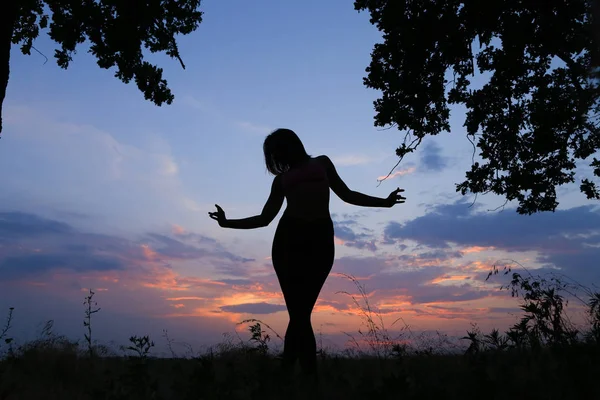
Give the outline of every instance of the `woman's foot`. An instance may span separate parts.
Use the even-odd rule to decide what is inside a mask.
[[[315,399],[321,399],[320,392],[321,394],[319,374],[315,371],[306,372],[302,371],[301,378],[302,386],[305,388],[306,392],[312,394],[310,395],[316,396]]]
[[[284,376],[288,376],[291,377],[293,376],[295,372],[296,360],[286,356],[282,354],[275,357],[279,362],[280,368],[280,370]]]

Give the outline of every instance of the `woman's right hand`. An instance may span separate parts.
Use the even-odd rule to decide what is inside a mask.
[[[404,203],[406,199],[406,198],[401,195],[400,192],[404,192],[404,189],[397,188],[397,189],[390,193],[390,194],[386,199],[386,206],[388,207],[392,207],[396,204]]]
[[[224,227],[227,221],[224,211],[219,205],[215,204],[215,206],[217,210],[216,212],[209,212],[208,214],[210,218],[215,220],[218,222],[219,226]]]

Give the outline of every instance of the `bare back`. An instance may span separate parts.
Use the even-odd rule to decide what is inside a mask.
[[[330,218],[329,207],[330,193],[330,189],[327,166],[321,157],[311,158],[302,164],[282,174],[282,179],[283,191],[287,202],[287,206],[284,214],[292,217],[310,220],[321,218]]]

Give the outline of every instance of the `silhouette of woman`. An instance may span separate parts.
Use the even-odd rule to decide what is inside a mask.
[[[329,210],[330,187],[341,200],[354,205],[369,207],[391,207],[406,200],[399,193],[405,190],[398,188],[386,198],[372,197],[349,189],[338,175],[332,162],[325,154],[314,158],[308,155],[299,137],[290,129],[277,129],[266,137],[263,147],[267,170],[275,176],[268,199],[260,215],[242,219],[227,219],[222,208],[215,204],[217,211],[208,213],[222,228],[251,229],[267,226],[277,215],[285,197],[287,206],[278,224],[272,246],[272,261],[284,298],[289,315],[289,322],[284,339],[283,362],[284,368],[290,369],[298,358],[304,372],[310,374],[316,373],[316,342],[311,322],[311,314],[322,287],[333,266],[334,258],[334,229]]]

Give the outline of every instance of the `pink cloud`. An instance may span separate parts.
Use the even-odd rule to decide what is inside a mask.
[[[397,171],[393,173],[388,176],[384,175],[385,176],[380,176],[376,179],[379,181],[392,179],[397,177],[402,176],[408,175],[413,173],[417,170],[416,169],[415,167],[411,167]]]
[[[174,224],[172,226],[172,233],[177,236],[182,235],[186,233],[186,230],[182,227],[180,225]]]

